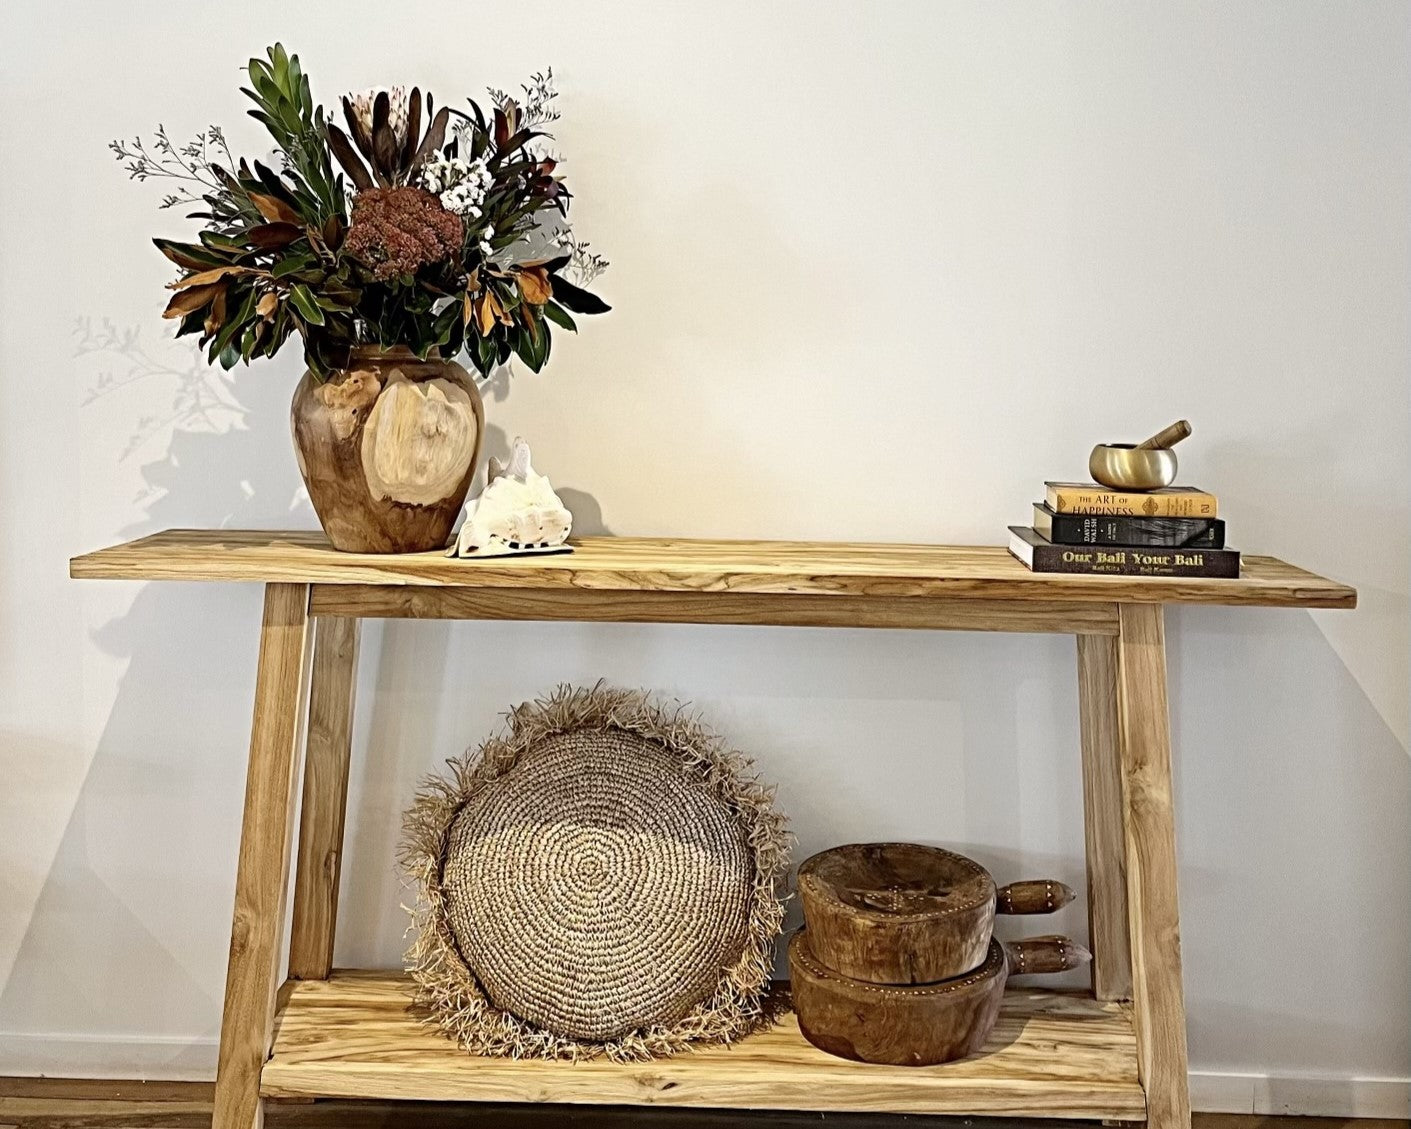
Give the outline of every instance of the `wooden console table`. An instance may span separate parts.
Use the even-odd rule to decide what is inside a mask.
[[[1164,603],[1354,608],[1356,591],[1269,557],[1247,557],[1239,580],[1187,580],[1032,574],[1000,548],[608,538],[584,538],[572,555],[479,561],[450,560],[439,554],[384,556],[338,553],[319,534],[173,530],[73,559],[70,575],[84,579],[255,581],[266,587],[215,1101],[214,1129],[259,1127],[265,1098],[355,1098],[550,1102],[1097,1118],[1184,1129],[1189,1121],[1163,624]],[[1090,993],[1013,988],[985,1052],[960,1062],[922,1069],[866,1065],[827,1056],[804,1041],[791,1014],[740,1044],[643,1064],[520,1061],[470,1057],[410,1014],[407,979],[399,972],[334,970],[332,964],[360,619],[369,617],[717,623],[1050,632],[1076,635],[1092,970]],[[304,766],[287,981],[278,980],[301,758]]]

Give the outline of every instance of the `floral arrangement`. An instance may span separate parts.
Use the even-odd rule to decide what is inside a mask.
[[[162,208],[199,205],[188,217],[204,221],[197,243],[158,239],[153,242],[182,272],[163,316],[179,321],[178,335],[199,334],[209,360],[225,367],[275,353],[295,331],[300,335],[308,365],[319,380],[346,364],[350,349],[360,345],[407,346],[424,358],[435,349],[448,358],[462,351],[485,376],[516,354],[532,371],[540,371],[550,355],[551,325],[575,331],[574,315],[603,313],[610,307],[586,289],[608,264],[574,236],[566,223],[570,194],[556,171],[558,160],[534,144],[550,135],[542,128],[558,118],[551,72],[533,76],[520,99],[492,89],[488,114],[472,99],[467,110],[434,107],[432,95],[397,87],[342,98],[343,129],[315,103],[297,57],[277,44],[248,64],[250,114],[265,126],[277,146],[279,168],[232,158],[223,131],[215,125],[178,147],[160,126],[151,143],[114,141],[110,146],[133,179],[171,181]]]

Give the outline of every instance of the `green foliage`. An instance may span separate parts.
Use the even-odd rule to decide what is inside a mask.
[[[225,366],[273,355],[297,332],[310,368],[321,377],[345,363],[349,349],[362,344],[407,345],[423,357],[435,349],[448,356],[461,352],[484,375],[516,354],[531,371],[541,371],[551,353],[551,325],[576,332],[574,316],[606,312],[609,307],[585,288],[607,264],[561,226],[552,233],[566,253],[527,261],[521,251],[546,228],[545,216],[566,217],[570,196],[552,158],[530,150],[531,143],[547,135],[535,127],[554,121],[552,72],[534,76],[523,105],[496,91],[489,117],[471,100],[468,111],[433,110],[417,89],[342,99],[347,135],[316,104],[298,58],[276,44],[248,63],[250,115],[265,125],[280,154],[278,172],[257,161],[234,160],[215,125],[181,148],[172,144],[160,126],[150,148],[139,139],[110,145],[133,179],[164,178],[177,186],[162,205],[196,204],[189,217],[203,222],[196,243],[157,238],[155,245],[181,272],[164,315],[178,322],[177,335],[198,334],[210,362]],[[427,245],[395,223],[420,209],[449,247],[463,232],[460,247],[422,260],[408,250]],[[394,202],[381,201],[378,226],[346,239],[359,220],[358,198],[393,192]],[[397,192],[412,192],[414,208],[396,208]],[[390,240],[385,254],[376,249],[378,239]]]
[[[308,77],[303,75],[297,56],[289,57],[280,43],[268,48],[268,62],[255,58],[250,59],[247,67],[252,88],[241,89],[258,107],[247,113],[264,124],[287,160],[284,175],[302,204],[301,213],[316,219],[320,224],[344,211],[344,195],[341,178],[334,178],[326,137],[323,111],[313,104]]]

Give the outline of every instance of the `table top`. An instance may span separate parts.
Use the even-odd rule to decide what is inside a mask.
[[[338,552],[319,531],[169,530],[71,559],[70,575],[85,579],[286,582],[325,585],[443,586],[455,588],[801,594],[961,599],[1179,603],[1326,608],[1355,608],[1356,589],[1267,556],[1245,556],[1239,579],[1093,576],[1031,572],[1003,547],[614,537],[575,538],[573,553],[488,559],[451,559],[438,552],[384,555]]]

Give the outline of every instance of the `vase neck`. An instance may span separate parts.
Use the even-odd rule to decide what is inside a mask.
[[[438,361],[443,359],[438,348],[432,348],[424,358],[420,358],[410,347],[402,345],[391,346],[371,345],[359,345],[350,350],[349,356],[350,362],[402,361]]]

